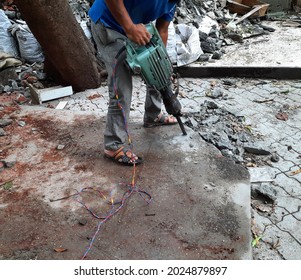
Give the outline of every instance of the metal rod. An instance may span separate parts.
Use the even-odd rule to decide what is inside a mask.
[[[175,116],[183,133],[183,135],[187,135],[187,133],[185,129],[181,119],[179,115],[177,115]]]

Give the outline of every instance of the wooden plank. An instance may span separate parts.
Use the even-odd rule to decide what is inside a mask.
[[[248,6],[238,2],[230,0],[227,1],[227,2],[234,5],[235,6],[244,8],[249,9],[250,9],[250,6]]]
[[[266,6],[267,5],[258,5],[258,6],[256,5],[252,10],[240,18],[234,22],[234,24],[238,24],[239,23],[245,19],[252,15],[256,12],[260,10],[262,8]]]

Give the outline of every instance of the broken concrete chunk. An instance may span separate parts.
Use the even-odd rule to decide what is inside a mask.
[[[12,123],[12,119],[0,119],[0,127],[2,128],[7,126],[11,124]]]
[[[0,161],[0,170],[5,168],[12,168],[16,163],[16,161],[10,160],[5,159],[5,160]]]
[[[16,161],[14,160],[7,160],[5,159],[4,161],[5,167],[10,168],[12,168],[16,163]]]
[[[217,51],[217,44],[218,40],[216,38],[208,37],[206,40],[201,42],[201,47],[204,52],[211,53],[215,53],[213,52]]]
[[[278,155],[276,154],[278,153],[272,153],[271,158],[270,158],[272,162],[279,162],[280,159]]]
[[[274,175],[271,168],[267,167],[248,167],[248,169],[250,176],[250,181],[251,183],[262,182],[270,182],[274,180]]]
[[[244,146],[244,150],[249,153],[257,155],[270,155],[271,153],[270,151],[266,150],[266,149],[259,146],[247,144],[247,145]]]
[[[226,149],[230,150],[234,150],[235,149],[228,137],[228,135],[224,132],[222,131],[218,133],[219,137],[219,139],[217,139],[216,146],[221,150]]]
[[[211,18],[211,17],[207,15],[203,17],[202,18],[201,22],[199,22],[199,26],[198,28],[199,32],[205,33],[205,34],[209,35],[209,34],[212,30],[214,28],[218,30],[219,30],[219,26],[217,21]]]
[[[80,218],[78,221],[79,225],[84,226],[87,224],[87,219],[83,218]]]
[[[202,62],[206,62],[209,61],[210,57],[210,54],[204,53],[205,54],[201,54],[198,59],[198,61]]]
[[[64,109],[68,102],[69,101],[60,101],[58,105],[57,105],[55,109],[61,110]]]
[[[222,97],[223,97],[223,91],[220,87],[216,87],[211,91],[206,92],[206,96],[211,98],[216,99]]]
[[[19,121],[18,124],[19,126],[23,127],[27,124],[23,121]]]
[[[63,150],[65,147],[66,146],[61,144],[57,146],[57,150]]]
[[[3,161],[5,165],[5,167],[10,168],[14,166],[16,164],[17,160],[17,156],[14,154],[12,154],[10,155],[3,160],[5,161]]]
[[[222,55],[222,52],[220,51],[214,51],[211,58],[217,60],[221,59]]]
[[[222,80],[223,84],[229,86],[235,86],[235,84],[236,86],[235,81],[228,79],[224,79],[226,80]]]
[[[221,117],[217,116],[211,115],[213,116],[210,116],[206,119],[200,122],[202,123],[202,124],[207,126],[210,127],[214,124],[218,123],[220,119],[220,118]]]
[[[209,109],[213,109],[211,110],[215,109],[218,109],[218,105],[214,102],[212,101],[207,101],[207,99],[204,103],[204,105]]]
[[[6,132],[2,129],[4,128],[0,128],[0,136],[6,136]]]
[[[251,190],[252,196],[257,197],[258,195],[261,196],[265,197],[265,201],[264,202],[268,203],[272,203],[274,204],[277,198],[277,192],[275,188],[270,184],[272,183],[263,183],[258,185],[254,184],[253,183]]]
[[[251,192],[252,196],[252,207],[255,208],[261,212],[270,213],[274,212],[274,207],[276,204],[277,192],[270,183],[255,183],[257,184],[252,184]]]
[[[70,86],[65,87],[59,86],[43,89],[38,89],[33,86],[29,84],[30,89],[30,93],[35,102],[39,104],[43,104],[41,103],[43,102],[56,99],[72,95],[73,93],[72,87]]]

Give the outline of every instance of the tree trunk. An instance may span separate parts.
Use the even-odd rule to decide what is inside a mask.
[[[16,0],[14,1],[21,13],[22,17],[26,22],[34,35],[42,47],[45,55],[45,59],[46,71],[62,84],[67,85],[71,85],[75,91],[81,91],[86,89],[99,87],[101,83],[101,79],[95,54],[94,48],[90,42],[86,37],[82,29],[74,16],[67,0],[38,0],[34,1],[28,0]]]

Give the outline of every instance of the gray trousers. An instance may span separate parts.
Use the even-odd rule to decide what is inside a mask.
[[[116,150],[125,144],[127,140],[127,136],[124,115],[128,123],[129,120],[130,109],[132,97],[132,74],[126,66],[125,63],[126,54],[124,51],[116,61],[116,56],[120,50],[125,44],[126,37],[118,32],[108,28],[105,28],[103,24],[99,22],[95,24],[92,21],[91,29],[93,38],[97,46],[97,50],[101,58],[105,64],[108,76],[109,102],[106,125],[104,136],[104,148],[108,150]],[[153,121],[161,112],[162,100],[160,94],[155,90],[147,87],[145,106],[144,121]],[[123,109],[123,113],[118,105],[118,102]],[[118,100],[116,97],[116,90],[118,94]]]

